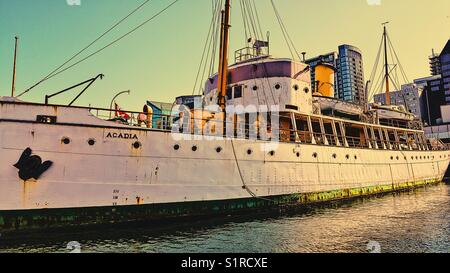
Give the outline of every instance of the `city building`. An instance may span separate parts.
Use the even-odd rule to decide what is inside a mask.
[[[316,91],[316,88],[315,67],[319,64],[325,63],[331,65],[336,68],[337,57],[337,53],[335,52],[331,52],[326,54],[306,60],[305,63],[309,65],[310,66],[311,82],[311,86],[312,90]],[[337,77],[335,77],[335,83],[334,87],[335,93],[336,95],[338,93],[337,88]]]
[[[425,110],[422,107],[421,98],[424,90],[423,86],[412,83],[401,86],[401,90],[392,92],[390,94],[391,99],[390,104],[395,105],[404,105],[408,111],[414,114],[417,118],[422,119],[422,112]],[[385,105],[386,103],[386,94],[382,93],[374,95],[374,102]]]
[[[338,58],[336,66],[338,72],[337,75],[338,90],[337,97],[343,100],[360,104],[364,104],[366,101],[366,95],[364,77],[362,54],[358,48],[350,45],[341,45],[339,48]]]
[[[441,71],[442,79],[444,87],[444,90],[446,98],[446,104],[449,105],[450,103],[450,41],[449,39],[446,45],[441,53],[440,57]]]
[[[413,82],[418,86],[423,86],[423,91],[420,100],[422,107],[422,119],[425,125],[430,126],[434,126],[442,123],[442,117],[440,107],[442,105],[446,105],[445,92],[444,94],[442,78],[439,74],[438,76],[434,76],[418,79]]]
[[[432,51],[432,55],[430,56],[429,57],[430,71],[432,76],[440,75],[441,73],[441,69],[440,54],[436,54],[433,49]]]
[[[349,45],[340,45],[337,52],[333,52],[309,59],[305,61],[311,68],[311,76],[313,87],[315,87],[315,74],[314,67],[321,62],[331,64],[336,68],[335,87],[335,97],[343,100],[360,104],[364,104],[367,100],[366,96],[365,87],[362,52],[357,47]]]

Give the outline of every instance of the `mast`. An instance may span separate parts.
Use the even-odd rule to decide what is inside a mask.
[[[386,25],[390,22],[386,22],[384,23],[383,24],[384,28],[384,32],[383,34],[384,38],[385,64],[385,72],[386,90],[386,105],[390,105],[391,104],[390,97],[389,75],[388,57],[387,54],[387,30]]]
[[[227,85],[228,63],[228,53],[229,43],[230,17],[231,10],[230,1],[232,0],[226,0],[225,6],[225,10],[222,11],[221,37],[220,47],[219,66],[218,83],[219,105],[225,112],[226,100],[225,102]]]
[[[18,41],[19,39],[16,35],[15,40],[15,45],[14,56],[13,73],[12,86],[11,97],[14,97],[15,90],[16,74],[16,67],[17,61],[16,63],[17,57]]]

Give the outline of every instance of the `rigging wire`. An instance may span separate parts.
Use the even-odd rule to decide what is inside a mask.
[[[205,42],[201,59],[197,73],[197,74],[194,85],[192,95],[194,95],[196,90],[197,90],[197,87],[202,69],[203,66],[203,70],[202,76],[204,75],[205,69],[207,65],[206,66],[206,61],[209,55],[209,51],[211,47],[211,41],[213,40],[212,36],[215,35],[211,33],[215,32],[214,26],[215,28],[216,17],[218,8],[218,6],[220,11],[220,6],[219,6],[217,1],[215,5],[213,0],[213,12],[211,21],[208,33]],[[206,60],[204,59],[206,55]],[[207,52],[208,49],[208,54]]]
[[[295,55],[292,53],[295,52],[300,62],[302,60],[300,56],[299,52],[296,48],[294,43],[289,34],[280,14],[279,13],[273,0],[271,0],[271,3],[276,16],[281,28],[282,32],[287,44],[288,44],[289,50],[290,51],[293,58],[294,61],[295,59]],[[292,50],[291,48],[292,45]]]
[[[145,0],[145,1],[127,15],[117,22],[89,44],[74,55],[67,60],[62,64],[52,71],[46,76],[42,79],[26,90],[17,96],[18,97],[19,97],[27,93],[40,84],[44,82],[49,79],[52,75],[58,71],[67,64],[77,57],[82,53],[88,49],[97,42],[117,27],[142,8],[152,0]]]
[[[179,1],[180,0],[174,0],[174,1],[154,15],[128,32],[96,51],[92,53],[84,58],[65,68],[53,74],[49,77],[45,80],[47,80],[56,76],[68,70],[98,54],[104,50],[110,47],[136,31],[162,14]],[[24,92],[17,97],[19,97],[28,92],[29,92],[29,90]]]
[[[262,31],[259,19],[257,15],[257,13],[255,3],[253,0],[246,0],[247,2],[248,9],[249,9],[253,24],[254,24],[256,32],[256,34],[255,38],[259,40],[261,40],[263,37]]]
[[[223,4],[223,0],[220,0],[220,4],[219,2],[218,7],[216,18],[217,17],[214,27],[215,31],[213,39],[213,48],[212,57],[210,63],[210,67],[209,76],[213,75],[215,67],[216,67],[216,60],[218,45],[220,41],[220,37],[219,37],[221,26],[220,27],[221,20],[221,16],[218,15],[222,13],[220,8]]]
[[[399,64],[400,70],[402,74],[402,75],[404,78],[405,83],[408,83],[409,81],[409,80],[405,71],[403,67],[397,54],[389,36],[388,37],[387,35],[389,44],[392,48],[394,53],[394,55],[396,59],[398,64]]]
[[[249,4],[248,0],[242,0],[244,5],[247,16],[247,19],[251,28],[252,32],[252,36],[256,39],[259,39],[258,28],[256,23],[253,14],[251,7]],[[250,38],[249,36],[248,38]]]
[[[241,13],[243,21],[244,32],[245,38],[244,36],[246,42],[248,38],[249,38],[247,24],[247,20],[245,19],[246,17],[244,9],[242,2],[242,0],[240,1],[239,2],[241,10]]]
[[[262,40],[264,37],[264,35],[261,27],[261,23],[258,11],[256,5],[255,1],[252,1],[255,13],[256,18],[258,25],[261,37]]]
[[[373,88],[374,85],[377,89],[377,83],[375,86],[374,84],[375,78],[377,74],[378,68],[379,63],[381,55],[383,42],[383,38],[381,38],[381,42],[378,51],[377,56],[375,60],[374,66],[369,80],[370,80],[371,87],[370,90],[368,98],[368,102],[369,101],[373,98],[371,97],[376,93],[376,89],[374,89]]]

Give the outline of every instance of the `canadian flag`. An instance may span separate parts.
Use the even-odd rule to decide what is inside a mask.
[[[121,117],[125,119],[125,120],[129,120],[130,119],[130,115],[129,115],[125,112],[122,111],[120,107],[116,102],[115,105],[115,117]]]

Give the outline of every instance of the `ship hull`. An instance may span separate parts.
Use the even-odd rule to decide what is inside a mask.
[[[395,185],[388,185],[313,193],[296,193],[278,196],[271,196],[209,201],[152,204],[142,205],[115,206],[99,207],[81,207],[75,208],[22,210],[0,211],[0,223],[2,236],[6,237],[36,232],[54,230],[68,230],[101,226],[143,224],[157,228],[185,222],[187,220],[226,219],[233,216],[245,216],[269,213],[277,213],[290,211],[301,208],[306,205],[311,205],[328,202],[348,200],[357,198],[410,190],[440,183],[440,179],[425,180],[403,183]]]
[[[217,216],[233,214],[251,214],[256,211],[276,210],[286,205],[298,205],[344,199],[412,188],[442,181],[449,164],[449,151],[424,151],[369,149],[293,143],[271,143],[255,140],[236,140],[196,137],[155,130],[118,125],[98,119],[84,109],[50,106],[1,103],[0,120],[0,233],[6,233],[56,227],[147,221],[159,222],[168,219]],[[27,148],[44,161],[51,161],[52,165],[38,177],[25,180],[17,165]],[[37,122],[36,116],[57,117],[52,124]]]

